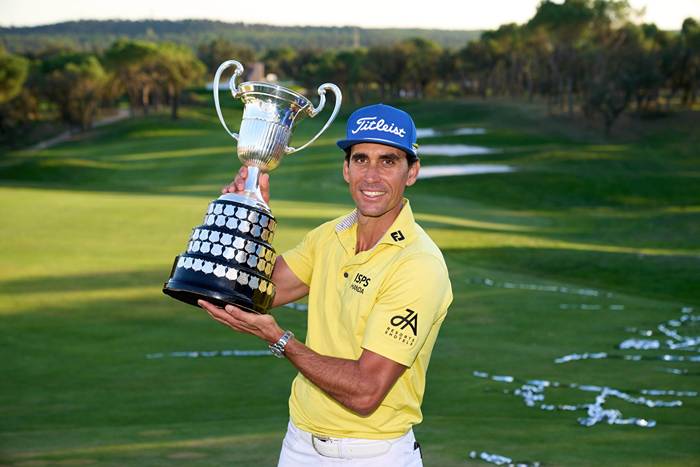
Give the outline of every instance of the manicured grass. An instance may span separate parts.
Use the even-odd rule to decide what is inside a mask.
[[[596,352],[659,355],[661,351],[620,351],[614,346],[635,335],[628,328],[655,329],[659,323],[680,316],[681,307],[700,308],[700,143],[694,114],[671,116],[607,142],[566,122],[551,121],[535,106],[480,101],[404,103],[421,127],[455,128],[461,126],[486,127],[486,135],[437,137],[429,142],[476,144],[503,150],[494,156],[424,157],[423,165],[499,161],[519,168],[513,173],[420,180],[408,193],[419,221],[444,250],[456,299],[440,334],[430,367],[423,423],[416,427],[427,467],[483,464],[466,458],[472,449],[553,465],[692,465],[700,463],[700,397],[684,397],[680,408],[648,408],[611,399],[606,407],[620,409],[625,416],[655,419],[657,428],[597,425],[586,429],[575,422],[584,412],[548,412],[525,406],[520,398],[502,392],[519,386],[473,377],[473,371],[582,384],[606,385],[621,390],[657,389],[700,390],[698,364],[685,362],[592,360],[555,365],[554,358],[571,353]],[[274,466],[286,423],[289,385],[295,373],[287,362],[268,357],[146,358],[148,354],[186,350],[264,349],[258,339],[229,332],[199,311],[164,296],[160,291],[175,255],[183,250],[189,231],[200,222],[207,204],[238,168],[234,147],[210,108],[185,108],[179,122],[158,115],[125,121],[48,150],[7,152],[0,155],[0,239],[0,450],[0,464],[201,465]],[[279,222],[275,246],[279,253],[294,245],[310,228],[352,207],[340,171],[342,155],[333,143],[344,131],[340,120],[312,148],[286,159],[272,177],[272,208]],[[546,403],[592,403],[593,393],[561,388],[548,390]],[[282,325],[304,335],[304,313],[280,308],[274,311]],[[314,120],[301,122],[293,143],[300,146],[323,123]],[[240,108],[226,109],[231,122],[240,121]],[[698,324],[682,327],[682,334],[698,335]],[[597,297],[576,294],[579,289],[599,291]],[[559,291],[532,290],[533,286],[557,286]],[[685,376],[667,373],[668,368],[689,370]]]

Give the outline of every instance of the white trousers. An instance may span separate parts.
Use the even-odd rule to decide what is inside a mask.
[[[338,466],[359,467],[422,467],[422,456],[412,430],[399,438],[387,440],[375,440],[347,438],[328,439],[324,441],[314,439],[313,435],[298,428],[290,420],[287,432],[283,441],[278,467],[334,467]],[[328,458],[328,454],[341,456]],[[384,452],[377,455],[371,455],[375,452]]]

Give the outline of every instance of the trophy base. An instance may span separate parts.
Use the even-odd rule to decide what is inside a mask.
[[[250,282],[261,282],[260,277],[247,272],[245,283],[230,280],[226,277],[216,278],[209,276],[204,276],[198,272],[176,267],[184,256],[177,256],[173,266],[173,273],[169,281],[164,284],[163,293],[183,302],[198,307],[197,301],[202,299],[220,307],[224,307],[228,304],[236,306],[248,312],[260,314],[266,314],[272,304],[274,293],[270,293],[259,288],[251,289]],[[246,273],[240,273],[242,277]]]
[[[178,300],[191,305],[199,307],[197,300],[204,300],[217,306],[223,308],[227,305],[233,305],[245,311],[260,314],[266,314],[271,304],[264,301],[257,303],[249,297],[239,293],[229,291],[211,290],[195,286],[190,284],[172,280],[165,284],[162,292]]]
[[[269,210],[251,205],[251,197],[228,194],[210,203],[203,224],[193,229],[186,252],[176,257],[172,267],[169,280],[164,284],[163,292],[176,299],[195,306],[200,298],[220,306],[234,305],[246,311],[264,315],[271,306],[276,290],[271,279],[275,260],[275,252],[271,245],[276,223]]]
[[[217,306],[223,308],[227,305],[233,305],[238,307],[245,311],[260,314],[265,314],[268,307],[260,306],[255,307],[255,304],[242,294],[234,294],[200,288],[187,284],[180,283],[176,281],[169,281],[163,288],[164,293],[178,300],[191,305],[199,307],[197,300],[204,300]]]

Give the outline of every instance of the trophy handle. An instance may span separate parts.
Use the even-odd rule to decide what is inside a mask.
[[[340,108],[342,101],[342,94],[339,88],[335,84],[329,83],[325,83],[319,86],[318,91],[320,98],[318,106],[310,110],[309,113],[310,117],[314,117],[321,112],[325,105],[326,98],[325,94],[327,90],[331,90],[335,96],[335,106],[330,117],[325,124],[317,134],[305,144],[298,148],[288,147],[285,150],[286,154],[292,154],[305,148],[311,144],[328,128],[335,118]]]
[[[213,93],[216,111],[220,122],[231,137],[238,141],[239,137],[238,133],[231,132],[226,124],[221,111],[219,101],[219,83],[222,72],[229,67],[235,65],[236,69],[229,82],[229,87],[234,98],[238,97],[238,91],[236,87],[235,81],[238,76],[242,74],[244,70],[242,65],[237,60],[229,60],[222,63],[217,70],[214,78],[213,87]]]

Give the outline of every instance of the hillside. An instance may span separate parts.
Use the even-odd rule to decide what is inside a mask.
[[[184,20],[180,21],[150,20],[132,21],[112,20],[106,21],[86,20],[31,27],[0,27],[0,43],[11,52],[18,53],[34,52],[49,46],[66,45],[83,50],[104,49],[116,39],[122,37],[160,41],[173,41],[195,47],[199,44],[217,38],[228,39],[240,45],[248,46],[257,51],[278,47],[282,44],[297,48],[329,49],[359,46],[367,47],[375,45],[386,44],[417,36],[434,41],[447,48],[460,48],[469,41],[479,37],[480,31],[458,31],[411,29],[368,29],[356,27],[306,27],[298,26],[292,27],[257,24],[233,23],[205,20]]]

